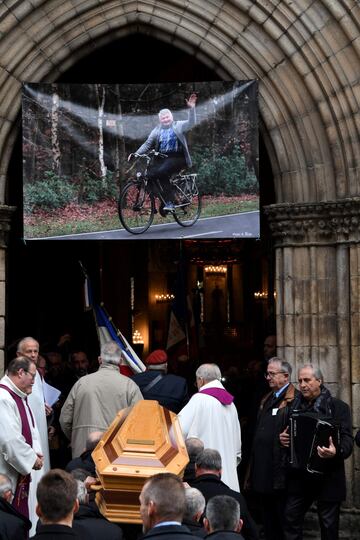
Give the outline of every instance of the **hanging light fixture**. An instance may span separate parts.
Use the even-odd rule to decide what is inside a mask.
[[[141,334],[138,330],[134,330],[132,337],[132,343],[135,344],[144,344],[144,342]]]
[[[206,274],[218,274],[225,275],[227,272],[227,266],[223,265],[209,265],[204,267],[204,270]]]

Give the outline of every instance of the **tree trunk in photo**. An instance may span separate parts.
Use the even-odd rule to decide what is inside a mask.
[[[58,134],[59,112],[59,96],[57,92],[57,85],[53,83],[52,88],[52,97],[51,120],[51,137],[52,159],[52,169],[55,174],[59,175],[60,169],[60,159],[61,155]]]
[[[122,110],[120,96],[120,87],[117,83],[115,86],[115,92],[117,100],[116,109],[116,127],[115,154],[115,176],[117,185],[120,186],[121,181],[123,181],[124,177],[124,165],[126,153],[125,144],[123,125]]]
[[[105,87],[100,84],[96,84],[95,86],[98,105],[98,155],[100,167],[100,172],[103,185],[105,187],[107,169],[105,164],[104,157],[104,140],[103,123],[104,115],[105,93]]]

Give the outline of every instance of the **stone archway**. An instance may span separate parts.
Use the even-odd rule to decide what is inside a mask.
[[[190,52],[224,78],[259,78],[260,109],[263,129],[271,146],[277,202],[305,202],[329,200],[359,195],[360,186],[356,179],[356,150],[358,133],[357,116],[359,47],[356,38],[359,33],[359,8],[356,2],[337,1],[326,0],[311,2],[300,0],[289,3],[285,1],[251,2],[247,0],[227,1],[198,0],[190,3],[185,1],[120,2],[91,0],[79,2],[75,8],[73,3],[57,0],[31,2],[17,2],[13,8],[2,7],[0,48],[1,68],[0,115],[2,122],[0,133],[0,201],[4,202],[7,166],[16,130],[15,124],[20,108],[20,90],[22,81],[52,81],[91,49],[140,29]]]
[[[253,0],[152,0],[146,1],[82,0],[75,2],[60,0],[23,0],[0,7],[0,193],[2,232],[6,234],[10,209],[6,205],[7,168],[18,128],[21,82],[52,81],[91,50],[130,33],[142,31],[191,53],[225,79],[259,78],[260,126],[272,163],[277,203],[267,209],[277,247],[276,259],[278,343],[280,352],[296,364],[309,359],[323,367],[326,381],[353,406],[355,426],[360,426],[360,373],[359,369],[360,347],[360,185],[359,178],[360,82],[360,7],[357,0]],[[3,292],[5,280],[5,258],[2,251],[0,278]],[[0,299],[0,316],[3,328],[5,313],[4,293]],[[359,504],[360,494],[354,487],[352,502]],[[359,473],[352,468],[352,479]]]

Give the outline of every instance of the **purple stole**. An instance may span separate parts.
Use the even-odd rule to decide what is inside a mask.
[[[29,519],[28,499],[31,477],[30,473],[26,475],[19,474],[18,477],[16,488],[12,505],[16,510]],[[9,392],[9,393],[15,401],[18,408],[22,424],[22,434],[27,444],[32,447],[32,437],[31,430],[25,408],[23,399],[8,387],[0,383],[0,388],[2,388]],[[27,398],[24,398],[29,411],[33,426],[35,427],[33,416],[30,408],[27,402]]]

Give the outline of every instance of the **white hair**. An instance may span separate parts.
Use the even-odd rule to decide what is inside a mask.
[[[192,521],[195,515],[199,513],[203,514],[205,507],[206,503],[205,499],[203,495],[199,490],[195,488],[190,487],[185,489],[185,495],[186,507],[184,517],[185,520]]]
[[[196,378],[202,378],[205,382],[210,382],[214,380],[221,380],[221,372],[219,367],[215,364],[203,364],[197,369],[196,374]]]
[[[172,112],[167,108],[163,108],[165,109],[161,109],[158,114],[159,118],[167,114],[170,114],[172,117]]]
[[[104,364],[110,364],[118,366],[120,362],[122,354],[121,348],[119,346],[115,341],[107,341],[101,348],[101,359]]]

